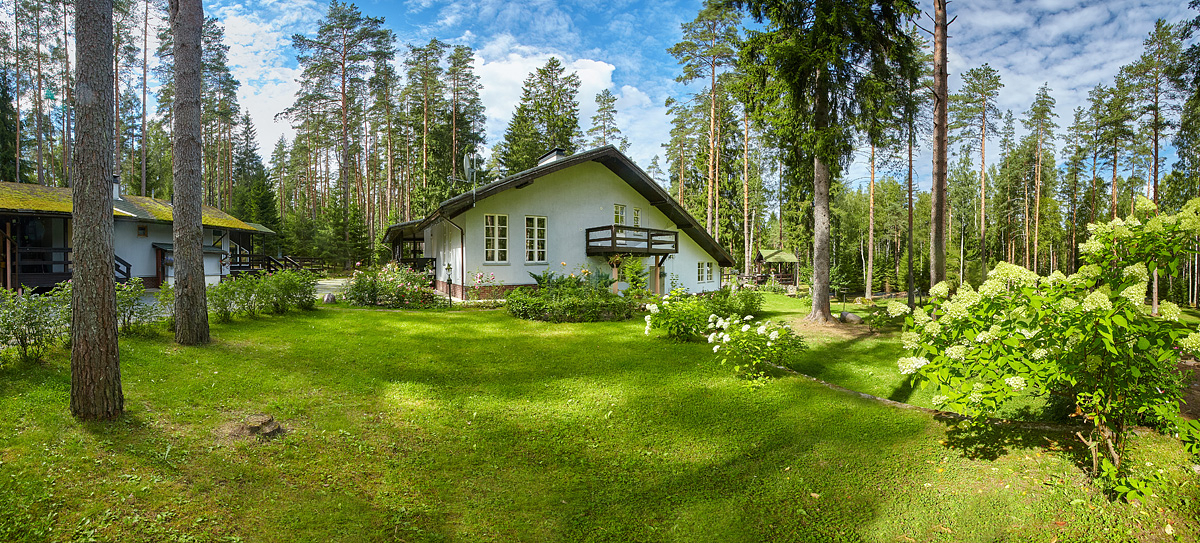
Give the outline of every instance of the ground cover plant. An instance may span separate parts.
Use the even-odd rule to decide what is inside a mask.
[[[1000,431],[993,436],[961,433],[925,412],[887,407],[797,376],[775,378],[756,389],[719,364],[707,342],[677,343],[644,336],[639,321],[555,324],[514,319],[501,312],[382,312],[336,309],[265,316],[214,325],[212,346],[178,347],[165,338],[128,338],[120,344],[127,416],[113,424],[78,424],[66,409],[70,375],[65,351],[52,349],[43,363],[0,368],[0,505],[0,540],[189,541],[989,541],[1003,540],[1116,541],[1196,538],[1198,493],[1188,454],[1175,441],[1153,433],[1132,437],[1131,457],[1161,469],[1177,490],[1139,506],[1111,500],[1089,483],[1069,435]],[[227,428],[254,413],[271,413],[287,430],[273,441],[230,437]],[[763,318],[794,323],[809,310],[782,296],[767,297]],[[801,328],[815,354],[850,340]],[[894,355],[860,351],[894,367]],[[830,367],[850,362],[827,356]]]

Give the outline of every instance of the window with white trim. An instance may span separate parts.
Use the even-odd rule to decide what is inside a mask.
[[[705,282],[705,267],[703,262],[698,262],[697,267],[697,282]]]
[[[640,208],[633,208],[632,225],[634,227],[640,227]]]
[[[526,262],[535,263],[543,263],[547,261],[546,252],[546,217],[538,216],[525,216],[525,223],[526,255]]]
[[[614,204],[614,224],[619,225],[626,225],[626,206],[622,204]]]
[[[508,216],[501,214],[485,214],[485,262],[492,263],[503,263],[508,261]]]
[[[710,282],[714,281],[714,266],[712,262],[706,262],[706,282]]]

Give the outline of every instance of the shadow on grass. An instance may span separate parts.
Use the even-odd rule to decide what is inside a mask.
[[[907,403],[911,397],[915,390],[914,382],[915,380],[913,375],[908,375],[899,386],[894,389],[886,398],[890,400],[903,403]]]
[[[1049,425],[1033,428],[1017,423],[975,423],[944,415],[934,417],[946,426],[946,438],[944,445],[950,449],[958,450],[965,458],[992,461],[1010,453],[1014,449],[1052,451],[1065,456],[1075,465],[1082,469],[1091,467],[1091,456],[1073,433],[1081,428],[1066,425],[1056,428]]]

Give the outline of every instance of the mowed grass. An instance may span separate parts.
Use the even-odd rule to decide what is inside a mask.
[[[1165,471],[1170,494],[1140,506],[1111,502],[1095,489],[1079,467],[1080,449],[1067,436],[998,430],[981,435],[956,429],[923,412],[885,406],[797,377],[781,377],[755,389],[715,362],[709,344],[679,344],[643,334],[641,321],[560,325],[514,320],[501,311],[404,312],[334,309],[213,326],[213,345],[183,349],[164,338],[122,340],[121,353],[127,416],[118,422],[80,424],[69,416],[69,363],[66,351],[55,352],[44,365],[0,369],[0,509],[0,540],[159,541],[1057,541],[1196,540],[1198,486],[1190,461],[1174,441],[1149,433],[1136,439],[1134,457]],[[797,366],[820,378],[885,397],[903,383],[894,368],[899,349],[890,335],[849,337],[844,330],[803,330],[813,348]],[[228,438],[229,426],[259,412],[273,414],[288,430],[272,441]],[[770,298],[770,318],[792,320],[808,312],[785,297]]]

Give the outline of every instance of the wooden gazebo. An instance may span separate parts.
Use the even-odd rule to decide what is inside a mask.
[[[783,285],[795,285],[798,272],[799,260],[797,256],[781,249],[758,250],[754,261],[756,273],[755,278],[755,283],[764,283],[773,276],[777,282]]]

